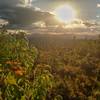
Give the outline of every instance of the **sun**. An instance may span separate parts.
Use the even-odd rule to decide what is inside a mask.
[[[54,10],[54,12],[56,19],[57,19],[62,22],[66,23],[71,22],[76,18],[76,12],[74,8],[73,8],[69,5],[63,5],[59,7]]]

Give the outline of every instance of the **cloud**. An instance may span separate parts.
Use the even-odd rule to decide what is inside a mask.
[[[0,0],[0,17],[3,19],[7,20],[9,23],[10,24],[14,24],[27,25],[38,22],[44,22],[48,27],[48,25],[57,24],[57,22],[54,18],[54,15],[48,12],[46,12],[42,11],[39,7],[35,7],[29,6],[31,4],[32,0]]]
[[[19,4],[25,4],[25,0],[0,0],[0,6],[15,6]]]
[[[69,24],[65,25],[65,28],[83,28],[84,29],[88,27],[84,24],[84,21],[80,19],[77,19],[75,20]]]
[[[88,30],[92,29],[97,28],[99,25],[100,24],[94,21],[89,21],[80,19],[76,19],[72,22],[67,24],[62,24],[59,28],[59,24],[58,27],[59,29],[60,27],[66,29],[84,29],[82,30],[90,29]]]
[[[29,4],[33,1],[29,0],[0,0],[0,14],[1,18],[6,20],[10,23],[8,24],[27,25],[31,25],[35,23],[35,25],[36,25],[40,26],[39,25],[44,27],[45,26],[56,26],[63,25],[62,23],[58,22],[55,18],[55,17],[52,13],[45,11],[42,10],[38,7],[34,7],[20,6],[17,5],[24,5]],[[74,21],[72,24],[73,26],[71,27],[89,27],[96,26],[96,24],[80,20],[76,20],[78,21]],[[51,2],[52,1],[57,1],[55,2],[59,1],[60,2],[61,0],[51,0],[51,1],[49,0],[47,0],[49,3],[49,1]],[[41,2],[43,1],[41,0],[33,0],[34,2],[38,1],[42,1]],[[66,0],[62,0],[65,2]],[[69,1],[71,0],[67,0],[68,2]],[[46,1],[46,0],[45,0],[43,0],[44,1]]]
[[[57,22],[54,17],[54,15],[48,12],[45,12],[40,9],[35,7],[36,8],[21,7],[13,7],[7,6],[9,7],[0,7],[0,15],[2,19],[6,19],[9,23],[10,24],[17,24],[24,25],[28,24],[26,25],[34,23],[41,21],[43,21],[48,27],[48,25],[57,24]]]
[[[34,28],[35,27],[45,28],[46,27],[45,22],[41,21],[37,21],[39,22],[33,23]]]
[[[86,27],[90,28],[99,26],[99,24],[97,22],[93,21],[84,21],[83,23]]]
[[[78,19],[74,21],[70,24],[65,26],[63,23],[58,22],[55,18],[55,17],[52,13],[48,12],[45,12],[40,9],[41,8],[34,7],[36,8],[19,7],[5,7],[7,8],[3,7],[5,8],[0,8],[0,14],[1,18],[6,20],[10,23],[8,24],[24,25],[35,25],[39,27],[39,26],[41,27],[54,26],[52,27],[59,26],[64,26],[70,28],[70,27],[73,28],[77,28],[79,27],[84,28],[89,27],[93,27],[99,25],[95,22],[87,21],[85,21]]]
[[[0,25],[7,25],[8,23],[6,20],[0,19]]]

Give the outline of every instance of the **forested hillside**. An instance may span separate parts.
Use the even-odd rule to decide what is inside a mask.
[[[100,100],[100,39],[91,40],[79,39],[75,39],[75,38],[71,40],[64,39],[64,41],[58,39],[59,43],[57,40],[52,39],[52,43],[50,38],[46,39],[47,40],[41,38],[37,39],[27,37],[27,34],[24,32],[18,32],[12,33],[8,32],[5,30],[1,30],[0,33],[0,100]]]

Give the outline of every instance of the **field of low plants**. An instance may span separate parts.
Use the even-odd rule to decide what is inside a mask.
[[[100,39],[90,40],[72,40],[73,44],[73,45],[70,44],[69,46],[65,44],[66,45],[60,46],[58,43],[58,46],[51,44],[53,45],[48,45],[48,47],[45,46],[45,43],[41,45],[39,45],[40,40],[36,40],[37,42],[34,43],[35,40],[31,40],[27,37],[26,33],[21,31],[13,33],[8,32],[5,30],[1,30],[0,33],[0,100],[100,100]],[[34,47],[34,46],[34,45],[38,47]]]

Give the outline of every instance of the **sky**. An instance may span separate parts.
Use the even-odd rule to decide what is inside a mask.
[[[0,0],[0,18],[5,19],[11,24],[30,24],[35,23],[36,26],[37,21],[40,25],[42,21],[42,26],[43,24],[50,25],[55,25],[60,24],[54,19],[54,15],[50,12],[52,12],[58,7],[61,5],[63,5],[67,4],[72,6],[77,12],[78,13],[77,16],[78,19],[83,21],[88,21],[88,24],[87,23],[87,22],[82,22],[86,24],[85,25],[89,25],[92,21],[100,22],[100,0]],[[84,24],[80,25],[80,26],[84,26],[82,25]]]
[[[15,6],[19,4],[23,4],[23,5],[30,2],[32,3],[30,4],[34,7],[40,8],[42,10],[46,11],[50,11],[52,12],[57,6],[65,4],[69,4],[78,11],[79,15],[77,16],[84,19],[93,19],[97,20],[99,18],[95,16],[100,16],[100,7],[97,7],[98,4],[100,4],[100,0],[0,0],[0,6],[6,6],[4,5],[8,6],[7,5],[11,6]]]
[[[79,14],[78,17],[84,19],[93,19],[98,20],[98,17],[96,16],[100,16],[100,7],[97,7],[98,4],[100,4],[100,0],[35,0],[32,2],[33,6],[36,6],[42,9],[42,10],[49,11],[53,11],[57,6],[65,4],[69,4],[78,11]]]

